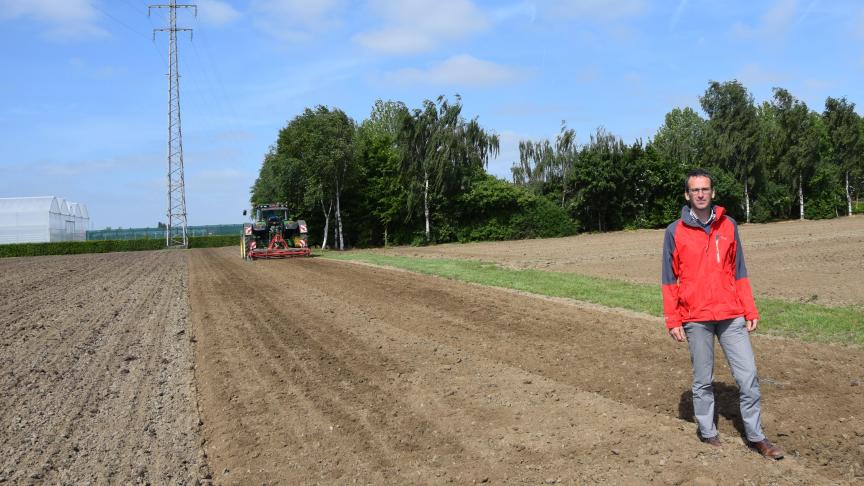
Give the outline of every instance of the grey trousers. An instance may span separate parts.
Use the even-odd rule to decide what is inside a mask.
[[[747,439],[752,442],[757,442],[765,439],[761,424],[761,395],[754,356],[744,318],[740,317],[735,319],[703,322],[689,322],[684,324],[693,370],[693,379],[692,392],[695,417],[701,438],[710,438],[719,435],[714,421],[715,405],[713,389],[714,351],[714,337],[716,336],[725,355],[738,386],[740,394],[740,411]]]

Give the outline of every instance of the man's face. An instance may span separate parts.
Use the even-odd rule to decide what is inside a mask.
[[[714,194],[710,179],[703,176],[696,176],[688,178],[688,189],[685,193],[685,198],[690,204],[693,209],[700,210],[705,209],[710,207]]]

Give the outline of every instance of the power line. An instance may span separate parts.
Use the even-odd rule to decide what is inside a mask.
[[[214,96],[222,110],[222,115],[227,118],[232,117],[236,120],[237,116],[236,111],[230,103],[223,85],[219,76],[214,67],[212,62],[208,60],[207,50],[202,56],[195,42],[193,45],[193,51],[202,69],[204,79]],[[199,36],[199,39],[203,39],[203,36]]]
[[[93,4],[93,7],[107,18],[118,24],[133,33],[144,38],[150,38],[146,34],[132,27],[128,24],[97,5]],[[155,51],[166,65],[168,64],[167,58],[165,56],[155,45],[151,43]],[[138,10],[136,6],[127,2],[133,9]]]
[[[107,17],[135,34],[147,38],[146,34],[143,33],[134,28],[95,4],[92,4],[92,7]]]

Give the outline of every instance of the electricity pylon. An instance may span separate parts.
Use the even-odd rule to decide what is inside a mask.
[[[169,84],[168,95],[168,145],[167,164],[168,202],[166,232],[166,247],[188,247],[187,224],[187,215],[185,197],[182,139],[180,107],[180,92],[177,41],[177,32],[186,31],[190,32],[190,40],[192,35],[192,29],[176,27],[177,8],[193,8],[197,17],[197,6],[193,4],[177,4],[176,0],[171,0],[168,5],[148,5],[148,16],[152,8],[169,8],[169,27],[165,28],[154,29],[153,35],[154,39],[157,31],[168,32],[170,37],[168,78]]]

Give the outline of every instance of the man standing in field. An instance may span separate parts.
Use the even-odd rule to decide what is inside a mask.
[[[711,176],[705,170],[697,169],[686,174],[684,198],[690,203],[682,208],[681,218],[668,226],[665,235],[662,259],[662,289],[666,326],[671,337],[678,342],[688,342],[693,370],[692,392],[695,417],[701,441],[716,447],[722,446],[714,420],[715,405],[713,389],[714,337],[719,341],[740,390],[740,411],[747,439],[752,447],[765,457],[778,460],[783,457],[783,450],[767,440],[762,430],[761,417],[761,396],[754,356],[748,334],[757,328],[759,317],[751,291],[736,222],[725,214],[725,208],[711,204],[715,195]]]

